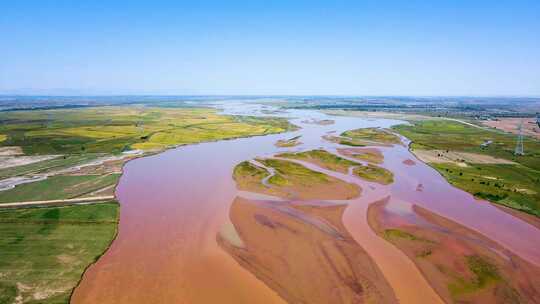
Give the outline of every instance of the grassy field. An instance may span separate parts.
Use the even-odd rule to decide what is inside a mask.
[[[516,144],[516,136],[497,131],[485,130],[466,125],[455,121],[438,120],[416,121],[411,125],[401,125],[395,126],[392,128],[413,141],[410,149],[435,149],[468,152],[483,154],[514,161],[532,169],[540,171],[540,141],[529,138],[524,138],[525,156],[516,156],[513,154]],[[494,142],[483,149],[481,144],[489,140]]]
[[[380,184],[387,185],[393,182],[393,173],[387,169],[371,164],[367,164],[369,165],[355,167],[353,170],[353,174],[368,181],[375,182]]]
[[[283,153],[276,156],[280,157],[301,160],[313,163],[321,167],[329,170],[343,173],[347,173],[349,168],[352,166],[356,166],[359,164],[335,155],[322,149],[317,149],[319,150],[314,150],[297,153]]]
[[[264,165],[275,169],[277,173],[268,180],[269,184],[280,186],[291,186],[295,185],[314,186],[330,182],[329,176],[309,169],[301,165],[292,162],[273,159],[263,159],[265,160],[260,160]]]
[[[0,134],[0,142],[2,142],[6,140],[7,139],[7,135],[3,134]]]
[[[236,182],[238,189],[272,195],[284,198],[305,200],[314,199],[349,199],[359,195],[360,189],[356,185],[347,183],[343,181],[319,172],[314,171],[294,162],[277,159],[256,159],[266,167],[275,169],[275,174],[268,179],[267,184],[263,184],[263,179],[269,176],[269,172],[262,168],[254,165],[248,162],[242,162],[236,166],[233,173],[233,177]]]
[[[7,139],[0,142],[0,146],[21,146],[25,154],[76,154],[92,152],[97,153],[115,153],[132,149],[161,149],[169,146],[215,140],[283,132],[294,128],[287,120],[279,118],[262,118],[219,115],[214,109],[190,108],[110,107],[99,107],[95,108],[7,112],[0,114],[0,134],[7,134]]]
[[[52,170],[59,170],[67,168],[82,163],[91,161],[97,158],[103,154],[74,154],[72,155],[67,155],[53,159],[47,160],[42,161],[30,164],[7,168],[0,170],[0,179],[2,179],[15,176],[33,174],[45,172]]]
[[[251,191],[258,192],[262,192],[267,191],[261,182],[261,181],[270,174],[267,170],[254,165],[247,161],[244,161],[235,166],[233,173],[233,178],[237,184],[238,189]]]
[[[516,144],[516,136],[496,131],[485,130],[463,124],[458,122],[441,120],[414,121],[413,125],[399,125],[392,128],[412,140],[411,150],[419,149],[430,150],[443,150],[474,153],[510,160],[518,164],[489,164],[467,163],[467,168],[448,163],[430,163],[436,169],[454,185],[480,198],[484,199],[535,215],[540,217],[540,196],[537,191],[540,187],[540,142],[530,138],[524,138],[525,156],[515,156],[513,152]],[[486,141],[493,141],[486,148],[480,145]]]
[[[10,190],[0,191],[0,203],[47,200],[74,198],[106,187],[112,185],[116,184],[121,174],[110,174],[108,175],[79,175],[73,176],[59,175],[50,177],[44,180],[26,184],[19,185]]]
[[[493,164],[469,164],[468,167],[461,167],[454,164],[442,164],[432,164],[450,183],[473,194],[477,197],[484,199],[535,215],[540,217],[540,193],[538,193],[540,186],[540,172],[521,165]]]
[[[296,146],[300,144],[300,142],[299,140],[301,136],[297,136],[292,138],[283,140],[278,140],[275,145],[278,147],[292,147]]]
[[[383,154],[380,151],[372,149],[356,149],[352,148],[354,149],[338,149],[338,152],[343,155],[349,157],[363,161],[369,162],[370,163],[379,164],[383,162],[384,158]]]
[[[72,289],[77,285],[85,268],[99,257],[109,245],[116,233],[119,207],[116,202],[100,204],[45,208],[11,209],[0,210],[0,303],[68,303]]]
[[[400,144],[400,139],[396,135],[389,133],[377,128],[362,128],[360,129],[350,130],[342,133],[341,136],[351,138],[353,141],[353,143],[357,143],[359,145],[363,143],[368,144],[373,142],[377,143],[392,144]]]

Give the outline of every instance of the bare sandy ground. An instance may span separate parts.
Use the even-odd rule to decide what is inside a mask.
[[[37,156],[0,156],[0,169],[2,169],[19,166],[30,164],[42,161],[53,159],[62,156],[60,155],[41,155]]]
[[[24,154],[21,148],[22,147],[14,146],[6,146],[4,147],[0,147],[0,156],[11,156],[22,155]]]
[[[426,163],[453,163],[464,166],[464,162],[468,163],[487,164],[515,164],[514,162],[507,160],[493,157],[486,155],[473,153],[459,152],[440,150],[427,150],[415,149],[411,151],[422,161]]]
[[[252,201],[237,197],[230,209],[230,219],[242,242],[240,247],[234,245],[239,243],[220,234],[217,241],[235,260],[274,290],[289,303],[398,303],[392,289],[370,257],[354,240],[348,233],[341,220],[346,205],[297,205],[287,202]]]
[[[540,129],[536,124],[536,120],[533,118],[502,118],[496,121],[483,121],[482,124],[486,126],[494,128],[515,134],[519,133],[517,129],[522,120],[523,122],[523,134],[529,136],[540,139]]]

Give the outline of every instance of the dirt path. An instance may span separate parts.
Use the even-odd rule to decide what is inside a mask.
[[[90,202],[103,202],[115,199],[115,196],[104,196],[88,197],[69,199],[50,200],[42,201],[30,201],[22,202],[4,203],[0,204],[0,208],[19,207],[34,206],[43,205],[66,204],[72,204]]]

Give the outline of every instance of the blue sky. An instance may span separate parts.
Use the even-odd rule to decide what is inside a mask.
[[[376,95],[505,95],[540,96],[540,1],[293,1],[140,1],[28,1],[0,1],[0,92],[6,93],[105,94],[245,94]]]

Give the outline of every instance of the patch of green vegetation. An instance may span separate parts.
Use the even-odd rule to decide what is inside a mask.
[[[372,142],[376,143],[393,144],[397,144],[401,143],[400,138],[395,135],[385,131],[378,128],[359,128],[361,129],[350,130],[342,133],[341,136],[346,137],[352,139],[351,143],[356,144],[368,143]]]
[[[299,164],[293,162],[274,159],[264,159],[259,161],[266,166],[276,169],[276,174],[268,180],[269,184],[281,186],[285,183],[288,184],[310,185],[315,185],[329,182],[329,177],[322,173],[311,170]]]
[[[360,160],[373,163],[378,164],[382,163],[384,158],[382,154],[379,151],[375,150],[369,150],[367,149],[363,150],[359,150],[359,149],[353,153],[349,153],[351,154],[349,156],[354,158]]]
[[[540,142],[529,137],[524,138],[525,156],[515,156],[514,151],[516,143],[516,135],[507,134],[494,130],[487,130],[473,127],[459,122],[444,120],[429,120],[425,121],[416,121],[411,125],[397,125],[392,128],[412,141],[411,149],[446,150],[461,152],[467,152],[483,154],[516,162],[535,170],[540,171]],[[489,140],[494,141],[485,148],[480,145]]]
[[[112,185],[116,184],[121,174],[110,174],[108,175],[79,175],[69,176],[59,175],[50,177],[44,180],[26,184],[21,184],[10,190],[0,191],[0,203],[29,201],[50,200],[74,198],[106,187]]]
[[[356,147],[363,147],[367,145],[365,143],[357,142],[352,140],[344,139],[339,139],[338,143],[342,145],[344,145]]]
[[[369,164],[366,166],[361,165],[353,169],[353,174],[366,180],[386,185],[393,183],[394,180],[392,172],[386,169],[372,164]]]
[[[0,142],[2,142],[6,140],[7,139],[7,135],[3,134],[0,134]]]
[[[432,241],[422,238],[417,237],[414,235],[408,232],[398,229],[385,229],[383,233],[383,237],[388,240],[395,239],[402,239],[412,241],[419,241],[424,242],[433,243]]]
[[[535,215],[540,217],[540,193],[537,192],[540,187],[540,172],[521,165],[501,164],[470,164],[466,167],[462,167],[449,163],[439,163],[437,164],[430,164],[438,171],[453,185],[470,193],[481,199],[486,199],[499,204]]]
[[[267,118],[219,115],[214,109],[192,108],[109,107],[97,107],[95,108],[5,112],[0,114],[0,133],[8,135],[6,140],[0,142],[0,146],[21,146],[26,154],[60,154],[99,153],[116,153],[132,149],[161,149],[169,146],[240,137],[277,133],[295,129],[285,118]]]
[[[471,255],[465,257],[469,270],[473,275],[473,279],[467,279],[460,277],[457,278],[455,282],[451,283],[448,287],[451,294],[454,298],[464,294],[476,292],[494,283],[501,281],[501,278],[498,272],[497,267],[479,255]]]
[[[284,153],[277,155],[279,157],[302,160],[315,163],[317,165],[329,170],[345,173],[347,173],[349,168],[359,164],[343,158],[342,158],[327,151],[320,149],[296,153]]]
[[[498,164],[468,164],[468,167],[458,167],[452,164],[430,164],[454,185],[480,198],[484,199],[535,215],[540,217],[540,196],[537,191],[540,185],[540,141],[530,138],[524,138],[525,155],[521,156],[513,155],[517,136],[493,130],[485,130],[454,121],[440,120],[429,120],[425,121],[417,121],[410,125],[399,125],[392,128],[413,141],[410,149],[427,149],[477,153],[510,160],[520,165]],[[485,147],[480,145],[488,141],[493,142]]]
[[[283,140],[278,140],[275,145],[279,147],[293,147],[300,144],[299,139],[302,136],[296,136],[294,137],[289,139]]]
[[[67,155],[52,159],[38,162],[30,164],[13,167],[2,169],[0,169],[0,179],[2,179],[15,176],[33,174],[51,170],[59,170],[73,166],[81,163],[88,162],[97,158],[101,155],[99,154],[76,154],[72,155]]]
[[[270,174],[264,169],[254,165],[248,161],[244,161],[235,166],[233,173],[233,177],[235,181],[239,182],[247,178],[253,178],[260,181]]]
[[[87,266],[95,261],[106,250],[116,233],[119,208],[117,202],[110,202],[100,204],[67,206],[63,207],[16,209],[0,209],[0,275],[0,303],[20,303],[15,300],[20,295],[21,303],[68,303],[72,289],[76,286]]]

